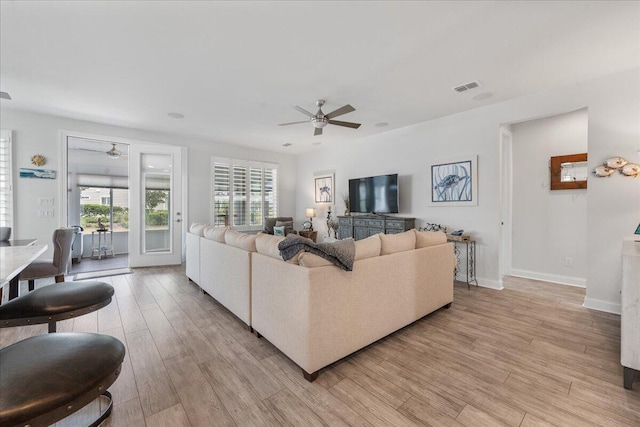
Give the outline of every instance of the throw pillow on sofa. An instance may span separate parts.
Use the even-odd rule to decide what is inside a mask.
[[[446,243],[447,239],[446,234],[441,231],[419,231],[414,229],[416,236],[416,249],[421,248],[442,244]]]
[[[232,246],[248,251],[252,252],[256,252],[256,246],[255,241],[257,236],[253,234],[240,233],[230,228],[225,231],[225,243]]]
[[[274,233],[273,228],[276,224],[276,222],[281,221],[281,222],[288,221],[293,221],[293,217],[265,217],[264,220],[265,227],[263,231],[267,233],[268,234],[273,235]]]
[[[380,235],[377,234],[361,240],[355,241],[355,261],[359,260],[374,257],[379,256],[381,252],[381,241],[379,236]]]
[[[221,243],[225,243],[225,234],[228,228],[229,227],[209,227],[204,229],[204,237],[210,240],[216,241]]]
[[[405,232],[396,234],[379,234],[381,242],[381,255],[386,255],[398,252],[412,250],[416,248],[416,235],[413,229],[412,229]]]
[[[285,226],[274,226],[273,228],[274,232],[274,236],[279,236],[284,237],[286,228]]]
[[[205,227],[206,227],[206,224],[202,224],[196,223],[194,222],[190,227],[189,232],[190,230],[190,233],[200,236],[203,236],[203,232]]]
[[[288,235],[289,233],[293,232],[293,221],[276,221],[274,228],[274,236],[276,227],[284,227],[284,236]]]

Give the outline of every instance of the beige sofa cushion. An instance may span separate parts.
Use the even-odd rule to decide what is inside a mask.
[[[278,247],[278,244],[285,238],[282,236],[275,236],[264,233],[258,233],[255,240],[256,248],[257,252],[268,256],[273,258],[282,260]]]
[[[255,241],[257,236],[253,234],[240,233],[230,228],[226,230],[224,239],[226,243],[232,246],[251,252],[256,252],[256,245]]]
[[[359,260],[379,256],[381,252],[381,243],[380,236],[377,234],[361,240],[355,241],[355,261]]]
[[[412,250],[416,248],[416,235],[413,229],[402,233],[394,234],[379,234],[381,242],[381,255],[386,255],[398,252]]]
[[[283,259],[278,248],[279,243],[284,240],[284,236],[275,236],[260,232],[256,236],[256,251],[269,257],[283,261]],[[298,258],[299,254],[304,251],[301,251],[286,262],[293,264],[298,264]]]
[[[229,227],[217,227],[212,226],[204,228],[204,237],[210,240],[216,241],[221,243],[225,243],[225,234],[228,228]]]
[[[447,238],[445,233],[441,231],[419,231],[414,229],[416,236],[416,248],[422,248],[436,245],[443,244],[447,242]]]
[[[194,223],[190,226],[189,232],[190,230],[190,233],[200,236],[203,236],[203,232],[205,227],[208,225],[204,224]]]

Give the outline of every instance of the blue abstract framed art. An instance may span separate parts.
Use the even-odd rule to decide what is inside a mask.
[[[428,171],[429,205],[434,206],[478,206],[477,167],[477,155],[449,159],[435,163],[430,166]]]

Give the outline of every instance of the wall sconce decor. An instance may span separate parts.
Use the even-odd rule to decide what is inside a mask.
[[[596,167],[593,172],[596,177],[610,177],[617,169],[621,175],[631,177],[637,177],[640,173],[640,166],[629,162],[623,158],[619,157],[612,157],[605,160],[602,165]]]

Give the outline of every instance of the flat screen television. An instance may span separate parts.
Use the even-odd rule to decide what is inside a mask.
[[[349,197],[350,211],[360,213],[399,213],[398,182],[398,174],[390,174],[386,175],[375,176],[353,179],[349,179]]]

